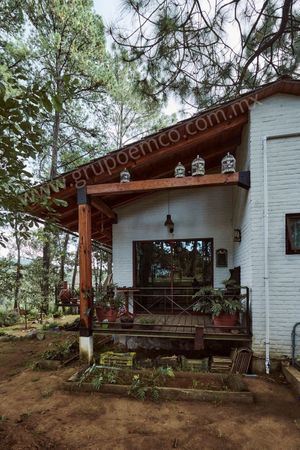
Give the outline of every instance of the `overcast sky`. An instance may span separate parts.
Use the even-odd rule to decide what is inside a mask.
[[[125,16],[122,13],[122,0],[94,0],[94,4],[95,10],[101,16],[106,27],[110,25],[114,22],[119,23],[121,19]],[[169,95],[169,100],[166,108],[165,109],[166,114],[170,114],[178,112],[180,108],[180,106],[176,100]],[[106,39],[108,44],[111,42],[109,36],[106,35]]]
[[[94,4],[95,10],[98,14],[102,16],[105,25],[107,25],[111,23],[120,17],[122,6],[122,1],[120,0],[94,0]]]

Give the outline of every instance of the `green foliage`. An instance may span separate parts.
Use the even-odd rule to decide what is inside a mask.
[[[25,217],[23,213],[29,205],[39,204],[48,211],[49,216],[55,221],[55,207],[63,208],[67,203],[62,200],[49,201],[49,194],[65,187],[57,178],[45,185],[42,191],[32,185],[55,175],[106,153],[112,148],[169,124],[169,118],[162,115],[160,108],[155,101],[145,99],[138,88],[139,65],[125,63],[126,55],[115,50],[112,56],[106,51],[103,21],[94,13],[92,0],[75,0],[64,2],[57,0],[2,0],[0,6],[1,29],[0,34],[0,151],[0,245],[12,248],[4,262],[0,261],[0,305],[11,308],[16,300],[21,307],[27,309],[47,310],[49,305],[53,305],[55,288],[61,279],[60,269],[70,279],[73,268],[75,252],[68,247],[62,264],[64,234],[50,227],[43,233],[35,219]],[[100,284],[106,272],[107,256],[102,253],[96,262],[96,284]],[[22,264],[24,253],[29,254],[29,264]],[[21,263],[15,257],[20,249]],[[48,252],[48,263],[45,256],[45,248]],[[5,226],[5,235],[1,230]]]
[[[143,401],[146,399],[149,399],[155,402],[160,401],[160,395],[158,387],[164,385],[168,378],[175,376],[172,368],[168,367],[159,367],[158,369],[154,370],[148,374],[142,374],[141,376],[138,374],[133,376],[131,385],[128,392],[130,396]]]
[[[144,401],[146,399],[146,395],[148,391],[148,388],[142,380],[141,380],[139,375],[134,375],[132,379],[132,381],[128,394],[136,399]]]
[[[119,310],[121,308],[125,305],[125,297],[123,293],[121,292],[115,292],[115,290],[117,286],[116,284],[110,284],[104,293],[102,290],[97,291],[95,297],[95,305],[100,306],[106,310],[111,309],[115,309]]]
[[[53,348],[50,348],[44,352],[40,355],[42,359],[53,360],[64,360],[69,356],[73,354],[78,351],[78,344],[77,340],[69,340],[69,339],[65,341],[54,345]]]
[[[241,295],[232,295],[225,291],[220,289],[216,289],[209,287],[204,287],[194,294],[193,298],[196,302],[193,307],[194,311],[208,314],[212,314],[213,317],[217,317],[222,313],[233,314],[237,312],[242,310],[241,299]]]
[[[114,82],[114,76],[110,68],[110,59],[105,48],[104,30],[102,19],[93,12],[93,2],[89,0],[75,0],[68,2],[41,0],[25,0],[25,8],[31,32],[28,42],[34,67],[33,78],[38,82],[44,78],[49,84],[48,95],[43,98],[45,111],[39,119],[43,124],[45,146],[41,162],[42,174],[48,178],[50,170],[52,177],[66,167],[65,163],[76,159],[76,165],[86,161],[85,154],[90,157],[96,154],[96,147],[100,145],[103,138],[103,133],[99,125],[97,110],[102,95],[111,89]],[[73,167],[71,162],[68,168]]]
[[[42,328],[42,329],[46,331],[47,330],[55,329],[59,328],[59,323],[54,321],[55,322],[51,322],[43,325]]]
[[[19,319],[18,313],[15,311],[0,311],[0,326],[11,326],[17,323]]]
[[[113,369],[99,368],[94,364],[87,368],[81,375],[78,383],[80,385],[85,382],[90,381],[93,386],[96,390],[100,390],[103,384],[116,384],[118,381],[118,374],[117,369]]]
[[[104,383],[104,379],[102,374],[99,375],[92,379],[92,385],[96,390],[100,390],[100,389]]]

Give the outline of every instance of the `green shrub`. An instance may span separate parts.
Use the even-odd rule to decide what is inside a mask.
[[[13,310],[9,311],[0,311],[0,326],[11,326],[15,324],[19,321],[19,316],[17,312]]]

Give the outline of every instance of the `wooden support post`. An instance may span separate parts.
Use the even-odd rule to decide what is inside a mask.
[[[88,198],[86,194],[86,187],[77,190],[78,212],[79,251],[80,292],[80,358],[90,363],[93,357],[92,317],[93,307],[92,278],[92,253],[91,230],[91,207],[88,202]]]
[[[200,326],[196,326],[195,328],[195,332],[194,349],[197,350],[203,350],[204,348],[204,327]]]

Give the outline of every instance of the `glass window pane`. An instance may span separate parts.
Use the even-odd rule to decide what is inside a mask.
[[[136,280],[137,286],[180,286],[184,287],[212,285],[213,266],[212,261],[212,240],[175,240],[173,241],[162,241],[140,242],[135,242],[136,262]]]
[[[300,253],[300,214],[292,214],[286,216],[286,249],[287,253]]]
[[[298,219],[293,219],[292,228],[292,234],[293,246],[297,249],[299,249],[300,247],[300,218]]]

